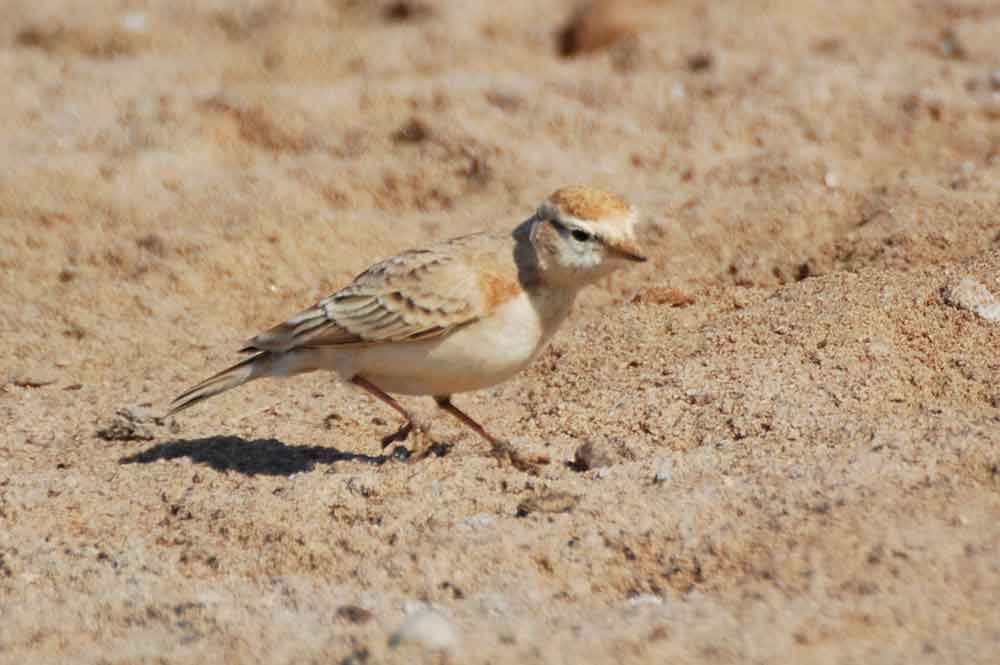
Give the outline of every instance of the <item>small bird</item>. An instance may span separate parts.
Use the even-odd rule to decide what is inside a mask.
[[[451,414],[492,444],[492,453],[522,469],[531,465],[507,444],[453,404],[452,394],[484,389],[509,379],[536,359],[569,313],[577,293],[584,287],[631,263],[646,261],[635,240],[636,210],[619,195],[586,186],[570,186],[555,191],[543,201],[534,214],[510,232],[486,232],[463,236],[399,254],[370,266],[347,286],[286,321],[250,339],[241,351],[254,355],[192,387],[172,401],[167,415],[172,415],[206,399],[250,381],[266,377],[285,377],[318,370],[329,370],[390,406],[405,419],[400,429],[382,439],[382,446],[406,440],[415,430],[428,439],[429,426],[417,420],[389,393],[432,396],[439,408]],[[414,451],[413,460],[425,456],[432,448]]]

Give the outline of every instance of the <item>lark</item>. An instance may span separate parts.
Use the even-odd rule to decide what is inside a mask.
[[[570,186],[555,191],[543,201],[534,214],[511,231],[476,233],[405,252],[372,265],[341,290],[248,341],[242,351],[253,355],[190,388],[171,403],[168,416],[257,378],[290,376],[327,369],[388,405],[404,419],[401,427],[381,440],[383,447],[406,440],[415,431],[428,441],[428,425],[418,420],[391,395],[431,396],[439,408],[457,418],[492,445],[492,453],[521,468],[529,465],[506,441],[494,435],[451,402],[454,394],[484,389],[506,381],[528,366],[541,352],[570,313],[574,300],[583,288],[628,265],[646,261],[635,238],[636,209],[618,195],[587,186]],[[433,445],[415,446],[413,459],[424,457]]]

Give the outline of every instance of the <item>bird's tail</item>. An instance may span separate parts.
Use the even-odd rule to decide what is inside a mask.
[[[171,416],[202,401],[258,378],[271,375],[273,354],[267,351],[257,354],[218,373],[194,386],[173,400],[166,415]]]

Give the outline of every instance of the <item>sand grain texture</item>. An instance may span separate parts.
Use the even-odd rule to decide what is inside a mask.
[[[463,663],[991,663],[1000,651],[1000,323],[976,313],[984,294],[1000,295],[1000,104],[995,82],[1000,14],[988,3],[846,2],[605,2],[616,23],[567,58],[560,54],[560,33],[577,9],[572,2],[346,2],[82,3],[9,0],[0,31],[6,99],[0,106],[0,516],[0,663],[411,663],[450,659]],[[322,375],[249,385],[163,423],[154,411],[193,382],[229,364],[242,341],[328,294],[376,259],[443,237],[515,225],[555,188],[580,181],[618,191],[641,209],[650,262],[593,289],[541,359],[514,381],[455,401],[528,453],[553,459],[539,477],[497,467],[480,441],[447,417],[434,418],[447,454],[413,465],[381,457],[377,441],[397,425],[388,409]],[[976,286],[970,309],[948,303],[962,280]]]

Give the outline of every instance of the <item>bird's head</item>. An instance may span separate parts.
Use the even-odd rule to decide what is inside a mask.
[[[645,261],[635,238],[636,211],[628,202],[618,195],[587,186],[570,186],[555,191],[540,205],[533,219],[530,235],[542,274],[550,282],[584,286],[630,264]]]

